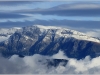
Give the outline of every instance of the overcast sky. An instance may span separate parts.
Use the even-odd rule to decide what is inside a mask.
[[[99,29],[100,27],[100,1],[77,1],[79,0],[75,1],[57,1],[50,0],[46,1],[36,1],[38,2],[34,1],[0,1],[0,27],[15,27],[15,26],[17,27],[22,26],[20,27],[27,26],[36,24],[47,25],[51,25],[71,27],[73,28],[73,27],[77,29],[78,28],[96,29]]]

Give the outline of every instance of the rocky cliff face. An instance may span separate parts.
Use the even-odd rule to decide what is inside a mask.
[[[37,26],[24,27],[21,29],[20,29],[17,31],[12,35],[11,35],[9,39],[0,43],[0,52],[4,55],[2,56],[8,57],[14,54],[17,54],[22,57],[26,55],[40,54],[45,55],[52,55],[58,53],[59,50],[63,50],[66,55],[67,56],[71,58],[75,58],[79,59],[83,58],[88,55],[92,56],[90,57],[95,57],[100,55],[100,40],[86,35],[83,33],[76,31],[64,28],[59,27],[47,26],[35,25]]]

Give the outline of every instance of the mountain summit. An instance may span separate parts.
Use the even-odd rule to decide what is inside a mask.
[[[88,55],[92,56],[90,57],[95,57],[100,55],[99,53],[100,51],[100,40],[86,35],[86,34],[73,30],[61,27],[50,26],[34,25],[35,26],[31,26],[20,28],[19,30],[15,31],[15,33],[11,35],[9,39],[0,43],[0,52],[1,52],[3,56],[8,57],[12,55],[16,54],[20,56],[32,55],[34,54],[51,55],[58,53],[60,49],[61,50],[64,51],[65,55],[71,58],[75,58],[79,59],[83,58]]]

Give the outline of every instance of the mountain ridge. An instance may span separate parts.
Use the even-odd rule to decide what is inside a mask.
[[[5,56],[10,56],[14,54],[16,54],[22,56],[37,54],[48,55],[53,55],[59,52],[59,50],[63,50],[66,55],[67,56],[71,58],[75,58],[80,59],[86,57],[88,55],[92,56],[90,57],[95,57],[100,55],[99,53],[100,47],[100,40],[97,39],[89,36],[87,36],[83,33],[81,33],[77,31],[64,28],[60,27],[48,26],[36,25],[34,26],[30,26],[21,28],[21,29],[16,31],[13,35],[11,35],[9,39],[5,41],[0,43],[0,52]]]
[[[60,36],[66,37],[67,39],[67,36],[69,37],[73,37],[80,40],[84,40],[96,42],[100,43],[100,40],[95,37],[89,36],[84,33],[74,30],[66,28],[66,26],[64,29],[64,27],[50,26],[36,25],[32,25],[34,26],[28,26],[27,25],[26,30],[29,28],[30,29],[31,28],[35,28],[33,27],[38,28],[40,28],[38,29],[42,32],[40,33],[43,33],[51,29],[51,30],[55,30],[56,33],[54,33]],[[68,34],[69,34],[69,35],[65,35]],[[75,35],[76,35],[76,36],[75,37]],[[78,37],[78,35],[79,35],[79,36]]]

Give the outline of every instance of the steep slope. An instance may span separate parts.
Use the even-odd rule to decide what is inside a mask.
[[[0,43],[0,50],[3,55],[7,57],[13,55],[13,54],[17,54],[22,57],[26,55],[40,54],[45,55],[52,55],[56,53],[58,53],[59,50],[63,50],[67,56],[71,58],[75,58],[79,59],[83,58],[88,55],[92,56],[90,57],[95,57],[100,55],[99,53],[100,51],[100,40],[97,39],[86,35],[83,33],[73,30],[72,30],[65,28],[50,26],[35,25],[35,26],[24,27],[21,29],[17,31],[11,36],[10,37],[9,39],[5,41]]]

